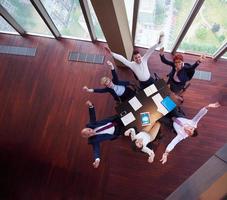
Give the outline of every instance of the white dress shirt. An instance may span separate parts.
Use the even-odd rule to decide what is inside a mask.
[[[151,76],[149,70],[147,63],[149,58],[151,55],[160,44],[156,44],[149,49],[147,51],[141,59],[141,63],[139,64],[138,64],[134,61],[129,61],[121,55],[117,54],[112,52],[113,57],[119,61],[121,62],[132,70],[135,74],[139,80],[140,81],[147,81],[150,77]]]
[[[146,153],[150,156],[155,153],[154,152],[154,151],[147,147],[147,144],[151,142],[153,139],[150,134],[144,131],[142,131],[137,134],[135,133],[135,129],[133,128],[129,129],[131,130],[131,139],[132,141],[136,139],[141,139],[142,137],[143,141],[143,146],[141,150],[142,151],[145,153]]]
[[[176,145],[177,144],[182,140],[188,137],[189,135],[185,132],[184,127],[175,122],[173,122],[173,126],[177,134],[177,135],[168,145],[166,149],[167,152],[169,152],[173,150]],[[206,107],[203,107],[193,118],[193,119],[180,118],[176,118],[181,122],[181,124],[185,125],[189,125],[195,128],[197,128],[197,125],[200,120],[208,111]]]

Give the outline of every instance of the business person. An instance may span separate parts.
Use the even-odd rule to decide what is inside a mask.
[[[133,149],[137,148],[148,155],[148,162],[151,163],[153,162],[155,155],[154,151],[153,150],[151,142],[153,142],[156,138],[159,132],[160,128],[160,123],[158,122],[156,122],[151,125],[146,127],[140,132],[136,134],[136,132],[135,128],[131,128],[126,131],[125,131],[124,135],[127,136],[131,136],[132,144]]]
[[[164,55],[164,48],[161,48],[160,51],[160,58],[163,63],[168,65],[171,66],[171,70],[169,74],[168,75],[168,80],[167,82],[170,86],[171,91],[176,95],[176,98],[183,102],[183,98],[180,94],[183,90],[187,82],[191,80],[195,72],[195,70],[198,66],[205,58],[204,54],[200,56],[197,61],[193,64],[185,63],[182,54],[178,54],[174,55],[173,60],[174,61],[167,60]]]
[[[84,127],[81,131],[82,138],[83,137],[88,139],[88,144],[92,145],[93,151],[94,162],[93,163],[94,168],[98,168],[101,159],[100,156],[100,143],[109,140],[113,140],[119,137],[124,129],[124,126],[121,121],[117,115],[101,120],[96,120],[96,117],[95,108],[91,102],[87,100],[86,104],[88,105],[89,111],[89,115],[90,119],[88,123],[85,128]]]
[[[89,88],[86,86],[83,87],[83,88],[86,92],[103,93],[110,93],[113,97],[116,102],[123,102],[131,98],[136,94],[135,90],[135,86],[128,81],[120,81],[114,67],[113,63],[109,61],[107,61],[107,64],[111,67],[112,79],[112,80],[108,77],[102,77],[100,82],[103,87],[104,85],[104,88]]]
[[[216,103],[213,103],[209,104],[201,109],[199,111],[192,119],[182,118],[184,117],[178,117],[173,119],[173,126],[177,134],[177,136],[170,142],[166,148],[166,149],[162,156],[162,159],[160,160],[162,163],[163,164],[167,162],[167,158],[169,154],[179,142],[186,138],[195,136],[198,134],[196,129],[197,129],[198,122],[200,121],[203,116],[205,116],[208,111],[208,109],[212,108],[216,108],[220,107],[220,105],[217,101]]]
[[[111,50],[107,48],[105,49],[110,53],[111,53],[114,58],[119,61],[123,63],[123,64],[131,69],[138,80],[139,80],[140,88],[143,89],[154,83],[154,80],[151,75],[148,66],[148,60],[153,52],[154,52],[156,48],[162,45],[164,37],[164,33],[162,32],[161,32],[158,40],[157,44],[156,44],[148,49],[146,53],[142,56],[141,55],[139,51],[135,50],[133,52],[133,61],[130,61],[123,57],[123,56],[113,52],[111,52]]]

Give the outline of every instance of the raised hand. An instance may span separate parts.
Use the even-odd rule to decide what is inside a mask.
[[[161,48],[160,49],[160,55],[164,55],[164,47],[163,47]]]
[[[151,163],[155,160],[154,159],[155,155],[153,154],[151,154],[148,159],[148,162]]]
[[[86,86],[84,86],[83,89],[84,91],[89,92],[94,92],[94,89],[90,89]]]
[[[99,168],[98,167],[100,163],[100,159],[96,159],[93,163],[93,167],[95,168]]]
[[[114,66],[112,62],[108,60],[107,59],[107,64],[112,67],[111,68],[113,71],[114,67]]]
[[[110,54],[111,54],[111,49],[110,51],[109,47],[104,47],[106,51]]]
[[[219,102],[214,102],[216,103],[212,103],[207,106],[210,108],[217,108],[221,106]]]
[[[94,106],[93,105],[89,99],[88,102],[87,100],[85,104],[89,106],[90,107]]]
[[[89,89],[87,86],[83,86],[83,91],[84,89],[87,93]]]
[[[131,128],[129,129],[124,132],[125,137],[126,136],[129,136],[131,133]]]
[[[206,58],[206,56],[204,54],[200,56],[198,60],[200,62],[204,61]]]
[[[162,156],[162,159],[159,161],[163,163],[161,164],[165,164],[167,162],[167,158],[168,154],[166,151]]]
[[[162,32],[164,31],[160,32],[158,43],[159,44],[163,44],[164,38],[164,32]]]

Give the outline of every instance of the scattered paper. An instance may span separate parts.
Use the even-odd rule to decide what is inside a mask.
[[[155,85],[153,84],[144,89],[144,91],[147,97],[151,96],[153,94],[158,91]]]
[[[156,105],[158,109],[156,110],[159,112],[163,114],[164,115],[168,114],[168,110],[164,107],[166,106],[163,106],[161,102],[162,102],[163,99],[161,95],[159,93],[155,95],[152,97],[152,98]]]
[[[122,123],[123,121],[124,126],[126,126],[132,122],[136,120],[132,112],[129,113],[123,117],[121,117]]]
[[[140,107],[141,109],[142,105],[139,100],[135,97],[134,97],[128,101],[129,103],[136,112]]]

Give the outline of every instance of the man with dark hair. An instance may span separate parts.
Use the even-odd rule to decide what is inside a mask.
[[[160,160],[162,163],[163,164],[167,162],[167,158],[168,154],[172,151],[177,144],[184,139],[195,136],[197,134],[198,134],[196,130],[197,126],[198,123],[203,116],[207,113],[209,108],[217,108],[221,105],[217,102],[215,103],[213,103],[209,104],[201,109],[200,110],[193,118],[194,119],[189,119],[181,117],[174,118],[173,121],[173,126],[177,134],[177,136],[170,142],[166,148],[165,152],[162,156],[162,159]]]
[[[123,57],[124,56],[111,52],[107,47],[108,52],[112,54],[114,58],[121,62],[132,70],[134,74],[137,78],[139,81],[141,89],[143,89],[150,85],[154,83],[154,79],[152,78],[147,64],[148,60],[151,55],[155,50],[155,49],[163,43],[164,33],[160,33],[159,39],[157,44],[156,44],[149,49],[147,51],[144,56],[140,56],[142,55],[136,49],[133,53],[133,61],[130,61]]]
[[[102,120],[96,121],[96,116],[95,109],[93,105],[89,100],[85,103],[88,105],[90,118],[89,122],[86,126],[86,128],[81,129],[81,136],[85,138],[88,138],[88,144],[91,144],[93,148],[94,160],[93,164],[94,168],[98,168],[98,167],[100,163],[100,143],[104,141],[117,139],[116,138],[122,133],[124,129],[124,126],[118,116],[113,116]]]

